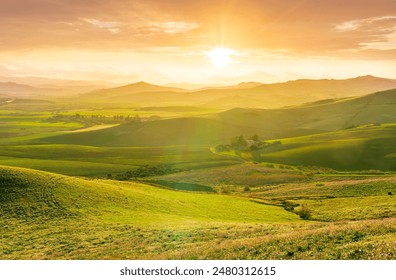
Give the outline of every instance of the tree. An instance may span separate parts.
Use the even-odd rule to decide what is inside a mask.
[[[255,141],[256,142],[260,142],[260,138],[257,133],[255,134],[248,139]]]
[[[239,135],[241,136],[237,136],[231,139],[231,145],[234,149],[238,150],[242,150],[246,149],[248,144],[243,135]]]

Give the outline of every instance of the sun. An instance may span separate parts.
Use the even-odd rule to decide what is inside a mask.
[[[230,56],[235,53],[233,50],[224,48],[216,48],[214,49],[213,49],[209,52],[206,53],[207,55],[210,59],[213,65],[217,66],[218,67],[224,67],[231,63],[232,61],[231,57]]]

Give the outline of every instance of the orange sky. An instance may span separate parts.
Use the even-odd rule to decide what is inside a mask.
[[[396,0],[247,0],[243,1],[153,0],[138,1],[118,0],[0,0],[0,76],[38,76],[74,79],[99,79],[123,83],[143,80],[154,83],[163,83],[231,84],[244,81],[274,82],[302,78],[345,78],[368,74],[396,79]],[[220,66],[212,63],[209,53],[214,49],[223,47],[229,50],[229,63]]]

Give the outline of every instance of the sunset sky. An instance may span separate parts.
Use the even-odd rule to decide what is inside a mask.
[[[182,0],[149,0],[141,1],[119,0],[0,0],[0,76],[34,76],[86,80],[104,80],[120,83],[136,82],[142,80],[153,83],[233,84],[244,81],[273,82],[304,78],[346,78],[369,74],[383,77],[396,78],[396,0],[234,0],[226,1]]]

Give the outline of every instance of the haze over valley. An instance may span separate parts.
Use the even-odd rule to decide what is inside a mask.
[[[364,1],[199,1],[57,1],[5,0],[0,10],[0,123],[0,259],[283,259],[340,259],[391,260],[396,258],[396,60],[396,2],[388,0]]]

